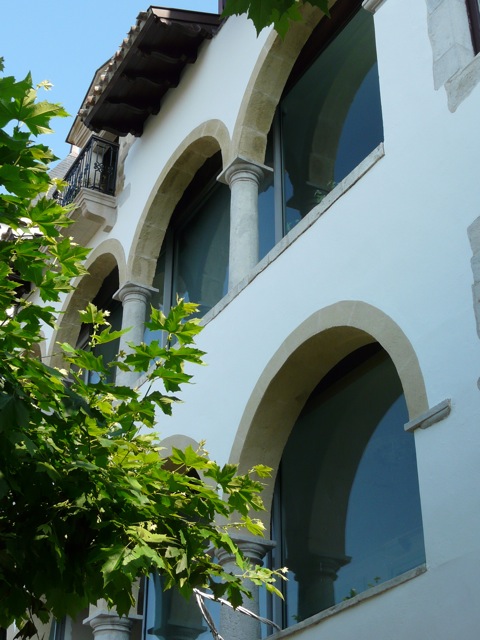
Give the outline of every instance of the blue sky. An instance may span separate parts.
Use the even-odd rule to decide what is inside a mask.
[[[22,79],[30,70],[35,84],[47,79],[55,85],[49,93],[41,92],[40,97],[53,102],[60,102],[72,116],[76,114],[97,68],[113,55],[135,21],[139,12],[147,9],[152,2],[143,0],[1,0],[0,17],[0,56],[5,57],[5,73]],[[56,119],[51,123],[56,132],[41,140],[49,145],[60,158],[68,155],[69,147],[64,141],[73,122],[73,117],[62,119]],[[213,12],[217,12],[218,0],[171,0],[152,4],[160,6]]]

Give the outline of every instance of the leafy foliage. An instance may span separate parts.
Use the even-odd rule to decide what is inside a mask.
[[[253,22],[258,35],[266,26],[273,25],[281,37],[284,37],[292,21],[298,21],[302,19],[300,7],[307,3],[307,0],[226,0],[225,8],[222,15],[226,16],[246,14]],[[308,0],[308,3],[319,8],[327,15],[329,15],[329,0]]]
[[[25,638],[34,632],[33,618],[73,616],[88,604],[103,598],[122,615],[132,606],[132,585],[139,576],[160,571],[168,587],[176,586],[187,597],[195,587],[210,587],[216,597],[225,596],[236,607],[246,592],[241,576],[227,575],[208,550],[225,549],[234,555],[241,573],[275,591],[271,572],[249,566],[218,519],[229,521],[234,513],[240,515],[238,524],[257,536],[262,528],[248,513],[262,508],[260,480],[268,472],[262,465],[241,477],[232,465],[218,466],[203,449],[175,450],[165,458],[153,428],[158,414],[170,414],[181,386],[190,380],[183,363],[201,363],[203,354],[193,345],[200,328],[197,321],[188,318],[197,307],[182,301],[166,316],[154,310],[149,328],[166,333],[166,341],[134,346],[133,352],[115,364],[124,369],[147,372],[144,390],[118,386],[108,381],[111,365],[89,352],[61,344],[69,373],[48,366],[34,355],[42,338],[42,326],[56,324],[55,304],[72,288],[71,279],[84,274],[83,261],[88,252],[61,233],[69,224],[69,211],[43,195],[53,186],[46,170],[54,158],[49,149],[31,138],[50,129],[50,117],[66,114],[59,105],[38,101],[29,75],[20,83],[11,77],[0,77],[0,220],[4,233],[0,241],[0,524],[0,627],[16,622]],[[92,346],[118,339],[119,333],[111,330],[104,313],[89,304],[81,319],[93,326]],[[86,384],[84,371],[96,371],[99,383]]]

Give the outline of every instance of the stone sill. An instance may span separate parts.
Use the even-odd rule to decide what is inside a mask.
[[[406,423],[404,426],[405,431],[412,432],[418,429],[425,429],[443,420],[448,417],[451,411],[451,399],[446,399],[441,402],[415,418]]]
[[[369,589],[349,599],[335,605],[301,622],[279,632],[273,634],[269,636],[269,640],[277,640],[289,637],[303,630],[311,628],[319,624],[324,620],[340,613],[346,609],[356,606],[365,601],[380,595],[421,575],[427,571],[426,565],[423,564],[418,567],[408,571],[390,580]]]

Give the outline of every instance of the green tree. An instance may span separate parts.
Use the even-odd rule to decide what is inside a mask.
[[[279,34],[284,37],[292,21],[298,21],[302,19],[300,8],[305,4],[310,4],[318,7],[327,15],[329,15],[329,0],[296,0],[226,0],[223,16],[228,16],[246,14],[253,22],[258,34],[264,28],[272,24]]]
[[[69,224],[69,211],[44,195],[53,186],[46,169],[54,158],[49,148],[35,141],[36,135],[48,132],[51,117],[67,115],[59,105],[38,100],[30,75],[21,81],[0,74],[0,221],[3,231],[0,252],[0,627],[16,622],[25,638],[35,633],[34,618],[45,621],[50,617],[75,616],[82,608],[103,598],[122,615],[132,606],[132,585],[139,576],[159,571],[169,587],[176,586],[187,598],[195,587],[209,587],[216,597],[224,596],[236,607],[246,592],[240,576],[226,574],[207,549],[226,549],[235,555],[240,572],[275,589],[271,572],[250,567],[231,539],[228,528],[218,524],[239,513],[239,524],[253,534],[261,534],[261,525],[250,517],[248,511],[262,509],[260,478],[269,471],[260,465],[246,475],[237,475],[235,465],[220,466],[210,460],[204,450],[176,450],[163,460],[160,444],[153,430],[156,413],[170,414],[180,387],[191,379],[184,370],[184,363],[201,363],[203,354],[192,342],[200,330],[198,322],[189,318],[196,306],[180,301],[167,317],[154,310],[149,328],[166,333],[166,341],[138,346],[117,365],[134,371],[148,371],[145,388],[133,389],[108,383],[108,365],[91,351],[78,350],[67,344],[61,345],[69,371],[50,368],[37,355],[44,325],[56,325],[56,305],[72,288],[71,280],[85,273],[82,263],[88,253],[64,233]],[[118,338],[119,332],[112,331],[105,314],[89,304],[81,320],[93,326],[92,344],[101,344]],[[97,371],[101,380],[95,385],[85,384],[84,371]]]

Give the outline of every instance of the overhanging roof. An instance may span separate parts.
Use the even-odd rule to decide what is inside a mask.
[[[212,38],[220,26],[220,16],[215,14],[169,9],[151,6],[147,11],[139,14],[136,24],[131,30],[119,49],[95,79],[79,112],[80,118],[89,129],[98,132],[102,130],[121,136],[131,133],[140,137],[148,115],[159,113],[162,99],[168,90],[177,86],[185,66],[196,61],[198,50],[204,40]]]

